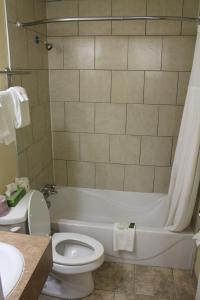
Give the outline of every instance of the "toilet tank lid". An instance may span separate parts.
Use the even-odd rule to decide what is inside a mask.
[[[30,191],[24,196],[16,206],[11,208],[6,216],[0,217],[0,225],[4,226],[5,225],[12,225],[22,223],[26,221],[27,220],[28,206],[30,198],[32,191]]]
[[[48,236],[50,235],[50,217],[48,208],[46,202],[42,193],[38,191],[34,190],[33,190],[31,195],[30,198],[28,208],[28,222],[29,232],[31,235]]]

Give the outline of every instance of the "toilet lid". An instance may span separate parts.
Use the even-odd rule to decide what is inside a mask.
[[[29,232],[31,235],[48,236],[50,235],[50,217],[48,208],[45,200],[43,195],[39,191],[33,190],[30,195],[30,197],[28,209],[28,222]]]
[[[93,238],[90,237],[82,234],[74,233],[65,232],[61,233],[57,233],[53,234],[52,238],[53,258],[54,263],[64,265],[76,266],[77,265],[83,265],[91,263],[95,261],[101,257],[104,253],[104,248],[102,244]],[[81,245],[87,247],[85,248],[91,249],[90,253],[83,255],[82,251],[77,251],[77,255],[74,257],[73,255],[69,255],[68,251],[63,249],[63,254],[59,253],[59,252],[58,248],[60,243],[61,249],[62,247],[62,242],[66,243],[79,246]],[[72,249],[72,252],[76,251],[74,250]]]

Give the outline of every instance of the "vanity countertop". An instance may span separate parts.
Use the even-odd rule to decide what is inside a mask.
[[[6,243],[10,244],[16,247],[23,254],[25,262],[25,268],[21,278],[19,282],[13,291],[10,295],[6,300],[37,300],[39,296],[43,286],[52,267],[52,252],[51,237],[43,237],[33,236],[22,234],[0,231],[0,241]]]

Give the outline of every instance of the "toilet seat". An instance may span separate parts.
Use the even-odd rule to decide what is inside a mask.
[[[102,245],[96,240],[88,236],[80,234],[64,232],[65,233],[55,233],[52,237],[52,238],[53,260],[55,264],[62,265],[77,266],[89,264],[97,260],[102,257],[104,253],[104,249]],[[66,243],[66,242],[74,244],[81,245],[91,250],[92,252],[87,255],[82,256],[78,257],[76,256],[75,258],[59,254],[56,248],[57,248],[59,244]]]

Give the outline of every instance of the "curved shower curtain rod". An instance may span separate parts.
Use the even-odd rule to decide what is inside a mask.
[[[73,17],[61,18],[43,19],[35,21],[29,22],[22,22],[18,21],[16,24],[17,27],[27,27],[39,25],[43,24],[54,23],[66,22],[89,21],[113,21],[134,20],[163,20],[180,21],[184,21],[195,22],[200,25],[200,17],[191,17],[161,16],[108,16],[106,17]]]

